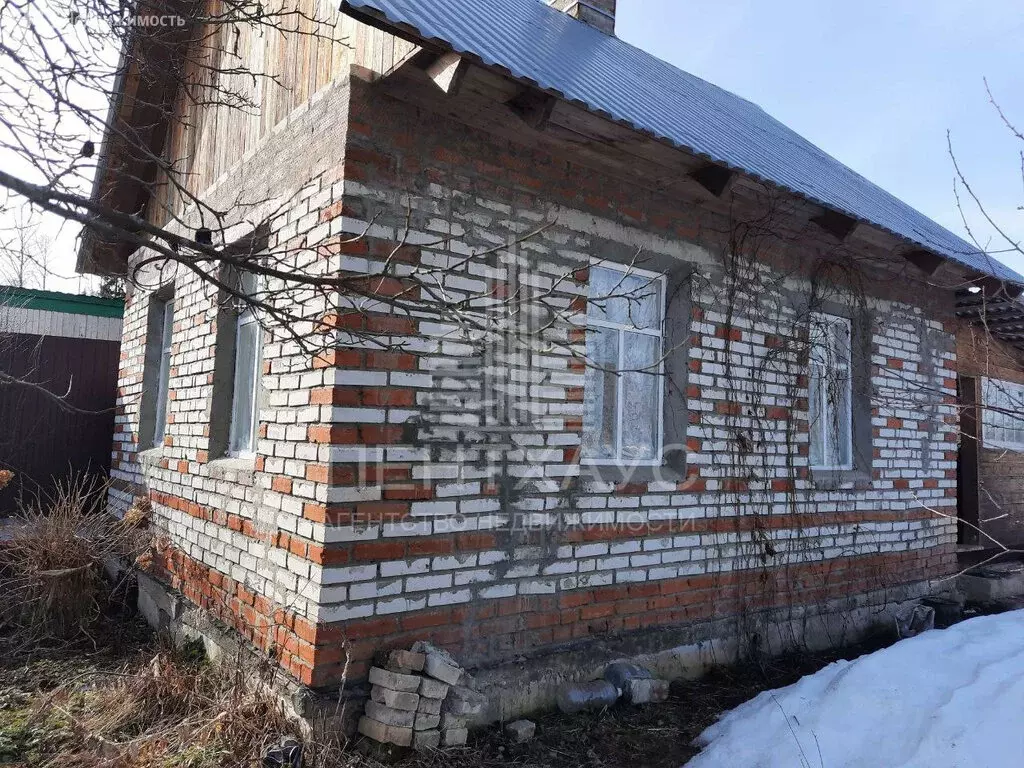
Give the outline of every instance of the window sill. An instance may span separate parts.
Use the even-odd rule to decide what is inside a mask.
[[[870,488],[872,478],[870,472],[856,468],[844,470],[816,468],[810,468],[810,474],[811,482],[815,488],[823,490],[835,490],[852,485],[852,488],[843,488],[849,490],[866,490]]]
[[[224,457],[210,461],[207,465],[211,479],[215,479],[252,484],[254,480],[256,459],[254,455],[247,457]]]
[[[146,467],[159,467],[162,460],[167,457],[166,453],[163,446],[151,447],[139,452],[137,456],[140,464]]]
[[[1024,444],[1006,442],[993,440],[983,441],[981,448],[995,451],[1018,452],[1024,452]]]
[[[983,544],[957,544],[956,552],[961,553],[981,552],[986,550],[986,546]]]

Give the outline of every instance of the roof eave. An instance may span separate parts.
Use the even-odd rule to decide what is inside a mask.
[[[367,7],[356,7],[348,0],[343,0],[340,10],[356,19],[426,48],[438,51],[454,51],[480,66],[575,105],[587,111],[661,143],[793,195],[823,209],[845,216],[892,237],[912,249],[923,249],[937,258],[954,263],[966,270],[977,270],[977,265],[968,261],[966,252],[963,260],[936,248],[934,244],[921,240],[916,240],[857,213],[836,206],[815,197],[692,146],[687,145],[639,126],[632,122],[590,105],[579,99],[570,98],[560,91],[546,87],[531,78],[520,75],[496,62],[489,62],[476,52],[457,48],[448,41],[437,37],[427,37],[412,25],[389,19],[383,12]],[[998,266],[986,274],[1014,285],[1024,285],[1024,277],[1017,275],[1018,280],[1010,279],[1005,273],[1016,274],[1008,267],[996,261]]]

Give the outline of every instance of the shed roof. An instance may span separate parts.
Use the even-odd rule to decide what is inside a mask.
[[[102,317],[122,317],[124,312],[124,300],[17,287],[13,286],[0,286],[0,306],[8,306],[42,310],[72,314]]]
[[[342,9],[410,28],[422,38],[475,58],[573,102],[708,159],[793,192],[820,205],[882,229],[975,271],[1003,280],[1024,284],[1024,277],[861,176],[772,117],[755,104],[684,71],[632,45],[574,19],[539,0],[344,0]]]

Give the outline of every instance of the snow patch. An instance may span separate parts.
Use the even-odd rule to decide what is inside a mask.
[[[1024,703],[1024,610],[966,620],[943,631],[931,631],[852,661],[837,661],[785,688],[764,692],[726,714],[697,738],[704,751],[687,763],[686,768],[889,768],[993,768],[1019,764],[1024,753],[1024,728],[1020,727]]]

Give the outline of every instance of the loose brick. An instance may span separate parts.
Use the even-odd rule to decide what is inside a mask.
[[[424,751],[439,748],[441,739],[441,732],[438,730],[422,730],[414,732],[413,743],[413,748],[419,751]]]
[[[468,718],[448,712],[442,712],[441,717],[441,726],[442,730],[459,729],[466,728],[468,720]]]
[[[524,743],[531,740],[534,736],[536,731],[536,725],[533,721],[523,719],[506,724],[504,731],[514,743]]]
[[[410,727],[403,727],[385,724],[364,716],[358,722],[358,732],[380,743],[407,747],[412,745],[414,730]]]
[[[417,706],[417,711],[429,714],[440,714],[443,702],[443,699],[437,698],[429,698],[422,695]]]
[[[485,696],[464,686],[455,686],[451,690],[443,705],[444,711],[460,716],[472,718],[482,715],[487,703]]]
[[[395,691],[378,685],[371,686],[371,698],[375,701],[380,703],[388,707],[400,710],[415,711],[419,709],[421,702],[421,698],[417,693]]]
[[[426,657],[422,654],[400,649],[389,652],[386,665],[389,670],[402,673],[418,672],[423,670]]]
[[[443,699],[447,696],[450,686],[446,683],[436,680],[424,677],[422,679],[418,690],[421,696],[439,700]]]
[[[468,737],[468,730],[464,728],[458,729],[454,728],[441,731],[441,741],[443,746],[462,746],[466,744]]]
[[[454,666],[447,660],[439,654],[433,653],[427,653],[424,668],[424,673],[435,679],[451,685],[455,685],[462,679],[463,671],[460,667]]]
[[[416,721],[417,713],[413,711],[409,711],[392,708],[384,705],[371,699],[366,702],[366,707],[365,712],[366,716],[384,724],[403,727],[412,727]]]
[[[369,672],[369,682],[374,685],[378,685],[393,691],[402,692],[414,692],[418,690],[421,679],[419,675],[404,674],[390,671],[377,667],[372,667]]]
[[[434,729],[438,727],[441,719],[440,714],[432,714],[424,712],[418,712],[415,717],[414,729],[418,731]]]

